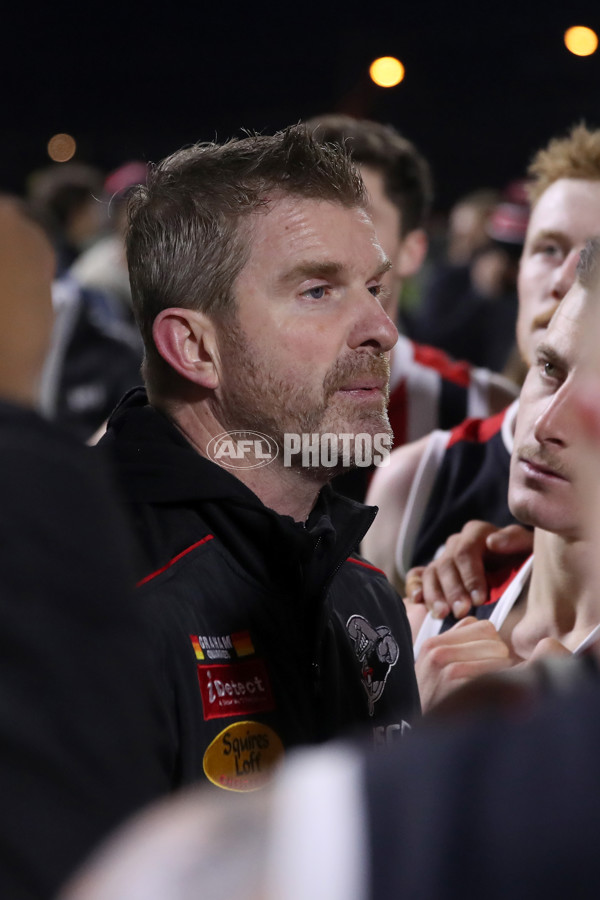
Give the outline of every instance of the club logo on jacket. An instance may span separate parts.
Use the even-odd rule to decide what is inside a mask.
[[[399,656],[399,647],[389,628],[385,626],[374,627],[363,617],[359,615],[349,617],[346,627],[350,638],[353,643],[355,653],[361,667],[362,682],[368,697],[369,715],[373,716],[375,704],[382,696],[389,673],[398,660]]]

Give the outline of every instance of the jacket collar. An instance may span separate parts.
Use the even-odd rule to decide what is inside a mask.
[[[319,587],[323,589],[346,559],[356,548],[375,517],[377,510],[338,495],[328,484],[322,489],[306,522],[302,524],[265,506],[255,494],[230,472],[198,454],[168,418],[149,404],[144,389],[136,388],[125,396],[109,420],[107,434],[101,442],[116,463],[119,479],[128,501],[133,504],[197,506],[201,518],[246,570],[260,580],[293,585],[295,580],[311,593]]]

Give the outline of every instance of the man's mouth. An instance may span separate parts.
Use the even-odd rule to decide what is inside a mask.
[[[367,378],[355,380],[348,384],[342,386],[337,390],[344,392],[352,392],[385,393],[387,386],[387,380]]]
[[[539,480],[553,480],[568,481],[570,480],[564,472],[563,467],[558,464],[554,465],[550,465],[533,457],[519,456],[519,462],[523,470],[527,477]]]
[[[389,391],[389,379],[390,375],[389,360],[382,354],[367,359],[363,358],[346,359],[339,362],[330,373],[324,384],[326,397],[331,397],[334,393],[348,395],[357,400],[364,399],[387,398]]]

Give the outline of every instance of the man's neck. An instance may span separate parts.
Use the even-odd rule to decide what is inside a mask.
[[[306,521],[315,503],[320,490],[326,482],[326,477],[320,479],[297,467],[284,467],[280,456],[271,463],[254,468],[227,468],[227,470],[253,491],[263,504],[281,515],[287,515],[299,522]],[[205,404],[185,404],[161,406],[162,409],[199,454],[219,465],[219,460],[213,458],[207,449],[212,439],[226,430],[211,413]]]
[[[511,638],[513,647],[518,657],[527,658],[540,640],[546,637],[552,637],[560,641],[570,650],[574,649],[600,621],[600,605],[597,599],[587,588],[583,570],[583,560],[585,553],[585,544],[582,540],[569,539],[535,528],[534,537],[534,561],[531,578],[520,612],[519,620],[513,628]]]

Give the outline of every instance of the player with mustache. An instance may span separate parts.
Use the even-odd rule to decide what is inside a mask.
[[[583,250],[574,285],[563,299],[539,345],[523,386],[515,428],[514,448],[511,459],[508,498],[511,511],[520,522],[533,528],[534,553],[522,564],[514,564],[489,576],[490,598],[486,604],[474,607],[470,616],[458,622],[452,614],[443,621],[427,615],[415,643],[416,666],[423,706],[427,710],[449,692],[477,675],[499,670],[549,652],[580,653],[596,639],[600,630],[600,606],[583,565],[590,545],[582,535],[581,497],[577,493],[578,434],[575,395],[577,390],[591,293],[596,289],[599,244],[596,240]],[[413,611],[413,627],[417,611],[425,608],[421,605]]]

